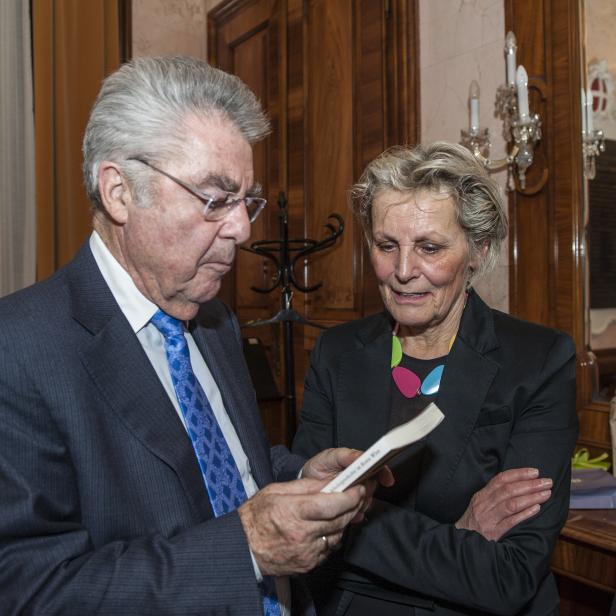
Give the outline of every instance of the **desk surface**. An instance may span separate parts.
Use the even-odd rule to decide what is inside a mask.
[[[610,592],[616,592],[616,509],[608,510],[579,510],[570,510],[567,522],[561,533],[552,562],[552,567],[557,573],[602,590]]]
[[[616,509],[600,510],[589,510],[578,509],[574,510],[570,510],[567,522],[562,532],[563,536],[576,540],[583,541],[608,551],[616,551]]]

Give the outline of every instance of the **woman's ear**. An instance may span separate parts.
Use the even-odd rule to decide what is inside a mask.
[[[119,167],[116,163],[109,161],[100,161],[98,172],[98,187],[101,198],[102,205],[110,219],[116,224],[122,225],[125,224],[128,218],[128,206],[132,201],[132,195],[125,179]]]
[[[473,272],[480,268],[481,265],[484,261],[486,259],[489,248],[489,242],[485,241],[479,246],[478,246],[471,259],[469,266],[470,271]]]

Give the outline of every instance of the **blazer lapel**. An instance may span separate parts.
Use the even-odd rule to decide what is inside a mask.
[[[358,332],[358,348],[342,357],[338,381],[337,402],[338,410],[336,419],[337,445],[344,442],[344,445],[364,450],[371,446],[377,437],[385,433],[388,427],[391,403],[391,390],[390,386],[391,376],[390,362],[391,354],[391,326],[383,313],[383,317],[372,330]]]
[[[496,347],[498,343],[494,331],[491,312],[479,298],[471,291],[456,340],[449,355],[437,398],[436,403],[445,415],[445,419],[427,438],[426,442],[428,453],[423,459],[421,484],[418,491],[418,500],[421,499],[421,485],[430,486],[430,491],[440,493],[441,506],[446,507],[448,486],[463,455],[488,392],[499,368],[495,362],[485,356],[486,352]]]
[[[101,394],[123,425],[155,455],[175,470],[198,519],[213,516],[199,467],[189,438],[168,396],[148,358],[102,277],[88,247],[84,247],[76,259],[69,273],[69,284],[71,291],[73,316],[91,335],[84,343],[79,352],[84,366]]]

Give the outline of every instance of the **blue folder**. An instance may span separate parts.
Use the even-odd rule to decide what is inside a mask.
[[[610,473],[601,469],[573,469],[572,473],[570,499],[570,509],[612,509],[616,508],[616,478]]]

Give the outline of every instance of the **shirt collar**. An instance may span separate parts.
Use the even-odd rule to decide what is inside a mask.
[[[90,237],[89,243],[92,253],[104,279],[124,315],[127,319],[132,329],[136,333],[146,326],[158,309],[158,307],[144,296],[137,287],[129,274],[116,259],[105,244],[97,231],[93,231]]]

